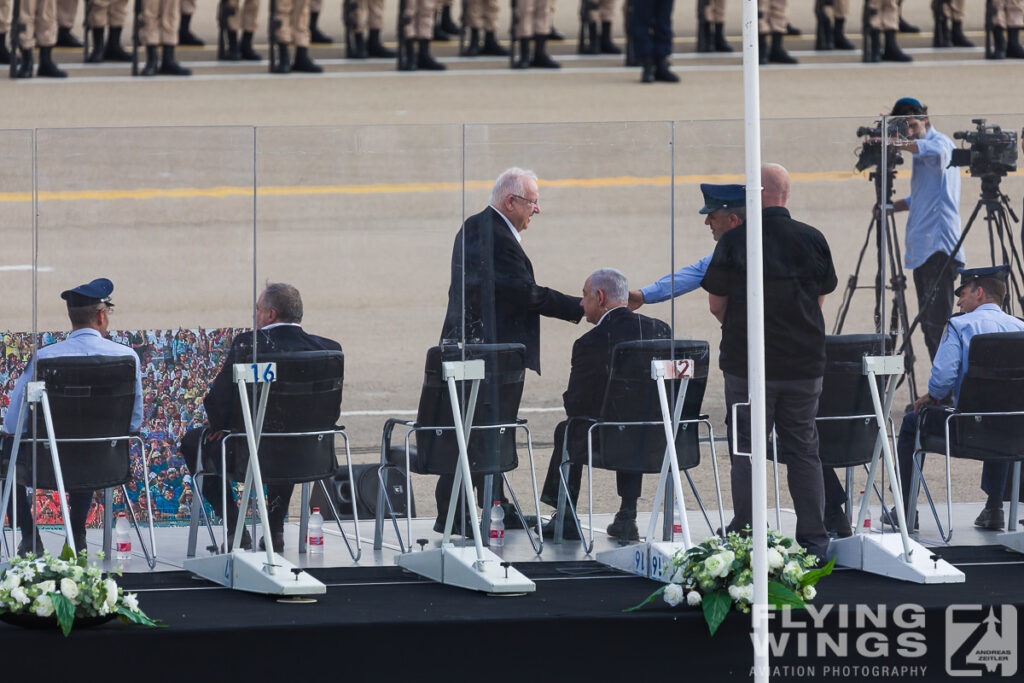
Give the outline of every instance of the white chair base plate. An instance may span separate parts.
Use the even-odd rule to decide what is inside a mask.
[[[930,560],[933,554],[930,550],[914,540],[910,540],[910,562],[904,561],[901,535],[897,533],[882,534],[858,534],[848,538],[831,540],[826,559],[834,558],[837,566],[843,566],[905,581],[925,584],[966,582],[964,573],[942,559]]]
[[[487,549],[483,549],[483,562],[478,565],[475,546],[459,547],[448,544],[440,548],[402,554],[396,557],[396,564],[404,569],[446,585],[491,593],[527,593],[536,591],[536,584],[514,568],[501,566],[503,559]]]
[[[998,542],[1010,549],[1020,553],[1024,553],[1024,531],[1016,531],[1014,532],[1008,532],[999,534],[997,537]]]
[[[183,568],[203,578],[233,589],[269,595],[313,595],[326,593],[326,586],[305,571],[295,572],[296,566],[279,555],[274,554],[275,572],[272,576],[265,569],[267,553],[239,550],[231,553],[198,558],[189,558],[184,561]]]
[[[596,555],[596,561],[616,569],[666,583],[670,582],[671,576],[666,574],[672,563],[672,559],[676,552],[686,550],[685,544],[674,542],[637,543],[606,551],[601,552]]]

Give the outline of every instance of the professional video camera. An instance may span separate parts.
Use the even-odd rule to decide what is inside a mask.
[[[954,150],[949,165],[958,167],[969,166],[971,176],[1004,176],[1009,172],[1016,171],[1017,153],[1017,135],[1015,131],[1002,131],[999,125],[985,126],[986,119],[971,119],[976,126],[976,131],[962,131],[954,132],[953,137],[971,146]]]
[[[876,121],[873,127],[858,127],[857,132],[857,137],[866,138],[857,154],[858,158],[855,168],[858,172],[872,167],[881,166],[882,160],[882,142],[883,134],[881,121]],[[889,120],[886,126],[887,153],[886,158],[888,170],[892,170],[896,166],[902,164],[904,160],[902,155],[895,145],[896,140],[905,139],[908,134],[908,126],[905,119]]]

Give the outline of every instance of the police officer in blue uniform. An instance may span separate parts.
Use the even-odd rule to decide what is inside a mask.
[[[704,198],[704,205],[698,212],[706,217],[704,223],[710,227],[714,241],[718,241],[722,235],[741,224],[745,221],[745,189],[743,185],[733,184],[717,184],[701,183],[700,188]],[[713,255],[709,254],[695,263],[682,267],[673,274],[666,275],[652,284],[629,293],[629,306],[632,311],[647,303],[658,303],[698,289]]]
[[[143,404],[140,363],[135,350],[106,338],[114,305],[110,297],[114,287],[109,279],[99,278],[61,293],[61,297],[66,303],[72,330],[65,340],[40,348],[35,355],[40,359],[79,356],[130,356],[135,360],[136,370],[135,399],[130,427],[132,432],[139,432],[143,417]],[[26,385],[32,379],[34,358],[17,381],[9,397],[10,402],[3,429],[3,449],[5,457],[9,455],[17,420],[25,398]],[[93,494],[92,490],[69,492],[72,535],[78,550],[86,548],[85,525]],[[23,536],[17,552],[21,555],[29,551],[42,552],[43,546],[29,511],[29,495],[15,495],[19,525]]]
[[[1024,322],[1002,311],[1001,305],[1005,297],[1009,267],[1004,265],[985,268],[960,269],[961,281],[955,293],[961,314],[950,318],[936,352],[928,385],[928,391],[915,402],[913,412],[904,416],[897,446],[904,501],[908,499],[913,463],[915,437],[920,411],[930,405],[952,402],[955,407],[958,400],[960,387],[966,374],[971,339],[977,334],[1024,331]],[[1002,501],[1009,470],[1008,463],[984,463],[981,485],[988,497],[985,507],[974,523],[977,527],[999,531],[1004,528]]]

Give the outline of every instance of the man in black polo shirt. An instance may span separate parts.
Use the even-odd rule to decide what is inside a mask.
[[[793,220],[785,207],[790,191],[789,175],[781,165],[771,164],[762,167],[762,203],[766,377],[766,414],[768,429],[774,424],[782,449],[786,452],[787,478],[797,517],[796,540],[810,553],[823,558],[829,542],[823,521],[824,491],[815,420],[825,364],[825,332],[821,306],[825,295],[836,289],[837,281],[828,244],[822,234],[813,227]],[[711,311],[722,324],[720,367],[724,373],[727,408],[748,400],[746,262],[746,227],[744,223],[721,236],[701,285],[708,292]],[[734,516],[728,530],[739,531],[751,523],[751,466],[749,457],[733,454],[731,474]],[[749,415],[739,412],[739,451],[750,452]]]

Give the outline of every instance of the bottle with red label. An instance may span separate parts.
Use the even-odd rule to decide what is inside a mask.
[[[494,501],[490,515],[490,547],[503,547],[505,530],[504,519],[504,511],[500,501]]]
[[[863,523],[863,528],[866,530],[871,530],[872,526],[872,523],[870,506],[867,506],[865,517]],[[861,490],[860,494],[861,500],[866,492],[865,491]]]
[[[323,518],[318,507],[314,507],[308,521],[308,552],[311,554],[324,554]]]
[[[120,512],[115,523],[114,538],[114,545],[115,559],[119,561],[129,560],[131,557],[131,540],[130,529],[125,512]]]

